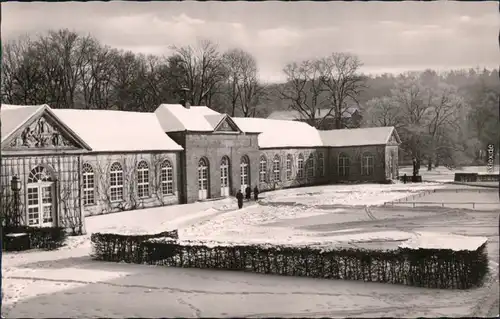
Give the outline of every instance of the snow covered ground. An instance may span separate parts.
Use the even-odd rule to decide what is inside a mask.
[[[3,258],[4,314],[11,317],[120,317],[129,316],[145,317],[174,316],[185,317],[208,316],[216,317],[251,316],[315,317],[319,316],[342,317],[390,316],[394,317],[488,315],[498,300],[497,272],[498,268],[498,212],[478,212],[435,209],[417,210],[381,207],[376,205],[428,189],[443,187],[441,184],[424,184],[364,185],[340,185],[282,190],[263,194],[262,205],[247,202],[242,210],[237,210],[234,199],[142,210],[90,217],[86,220],[89,235],[71,238],[67,246],[57,251],[45,252],[5,253]],[[90,260],[90,232],[149,233],[178,228],[180,237],[186,239],[200,239],[302,243],[311,243],[329,241],[336,244],[374,248],[394,248],[406,240],[415,237],[417,232],[435,232],[460,235],[487,237],[492,274],[491,281],[483,288],[467,291],[445,291],[381,284],[308,279],[189,269],[181,269],[98,262]]]

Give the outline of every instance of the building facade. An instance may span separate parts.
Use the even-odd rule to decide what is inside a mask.
[[[53,110],[48,106],[1,106],[2,131],[1,194],[3,198],[1,212],[3,216],[11,216],[16,209],[22,217],[22,223],[32,226],[62,226],[84,232],[84,217],[93,215],[165,205],[180,204],[235,195],[238,190],[256,186],[263,191],[283,188],[344,182],[383,182],[397,178],[399,137],[393,127],[331,130],[327,131],[318,130],[304,122],[253,118],[233,118],[204,107],[193,107],[177,104],[162,104],[152,113],[94,110]],[[9,185],[14,175],[22,182],[16,196]],[[15,195],[20,204],[15,209],[12,205]]]

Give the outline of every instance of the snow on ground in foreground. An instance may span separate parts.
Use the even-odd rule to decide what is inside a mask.
[[[86,220],[89,235],[69,238],[70,245],[56,251],[34,251],[19,253],[5,253],[3,257],[3,273],[6,304],[12,309],[11,316],[24,317],[80,316],[84,313],[86,317],[154,317],[165,315],[183,317],[210,316],[214,317],[245,316],[324,316],[331,317],[374,316],[378,313],[394,317],[441,316],[473,313],[472,309],[487,295],[491,295],[490,290],[456,292],[354,282],[329,281],[268,276],[251,275],[156,267],[90,261],[90,233],[108,231],[141,232],[164,231],[179,227],[181,239],[213,238],[213,240],[274,239],[293,243],[329,240],[333,242],[352,243],[369,241],[406,240],[416,235],[412,232],[394,229],[383,231],[361,225],[314,238],[318,233],[285,227],[271,227],[265,224],[287,219],[319,218],[327,215],[329,224],[335,214],[345,217],[352,212],[344,208],[323,210],[305,206],[263,206],[245,203],[244,209],[228,211],[237,207],[234,199],[158,208],[91,217]],[[348,186],[344,185],[336,188],[348,196],[355,190],[359,192],[376,189],[421,191],[429,185],[360,185]],[[303,199],[312,195],[301,195],[319,192],[329,186],[294,189],[296,197]],[[298,304],[298,300],[311,300],[303,307],[286,309],[288,315],[283,313],[283,305]],[[443,232],[451,231],[449,224],[443,223]],[[465,233],[471,232],[467,224],[462,226]],[[491,252],[497,248],[498,243],[492,242]],[[386,196],[387,191],[379,191],[378,196]],[[201,293],[205,289],[219,292]],[[173,300],[166,309],[164,302]],[[213,307],[225,308],[218,313]],[[274,192],[282,195],[289,190]],[[125,297],[133,302],[123,303]],[[263,194],[272,198],[274,193]],[[357,219],[364,211],[359,210]],[[229,311],[226,305],[233,305]],[[366,203],[353,202],[357,205]]]
[[[410,184],[397,183],[393,184],[376,184],[338,185],[318,186],[303,188],[297,188],[281,190],[265,194],[264,202],[298,202],[305,205],[365,205],[370,206],[379,205],[409,196],[422,191],[443,188],[445,185],[438,183]]]

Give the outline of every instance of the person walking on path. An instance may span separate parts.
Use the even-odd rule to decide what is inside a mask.
[[[258,199],[259,191],[257,186],[256,185],[253,191],[254,195],[254,200],[257,201]]]
[[[238,204],[238,208],[241,209],[243,206],[243,195],[240,189],[237,193],[236,196]]]
[[[249,186],[247,186],[245,190],[245,193],[246,197],[245,195],[246,200],[250,201],[251,197],[251,187]]]

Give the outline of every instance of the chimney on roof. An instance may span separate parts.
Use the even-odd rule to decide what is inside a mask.
[[[181,87],[182,96],[183,96],[181,100],[180,99],[180,104],[187,109],[191,108],[190,107],[189,99],[188,98],[189,88],[183,87],[182,89]]]

